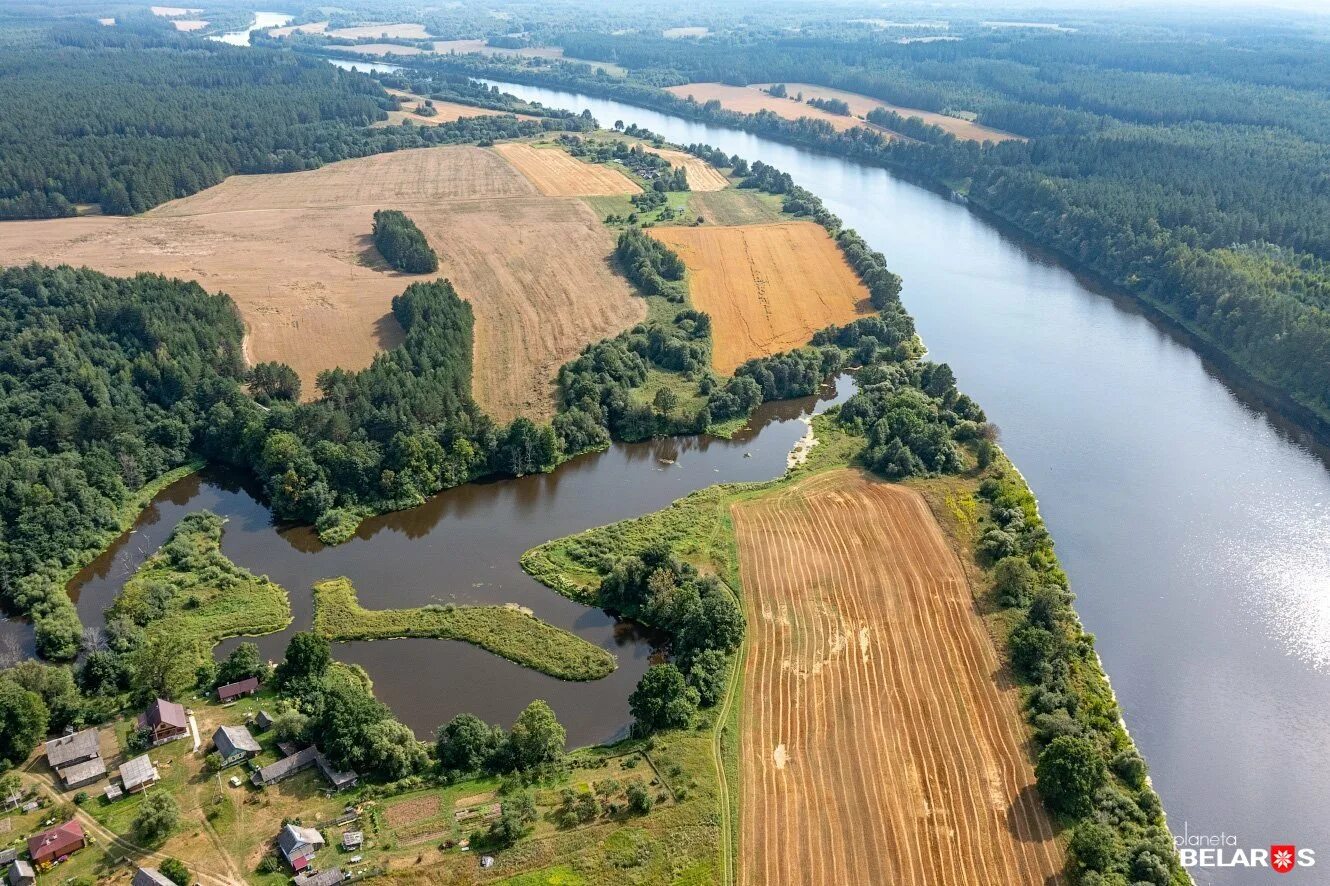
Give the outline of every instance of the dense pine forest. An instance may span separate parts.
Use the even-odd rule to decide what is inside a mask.
[[[1057,251],[1164,312],[1321,421],[1330,420],[1330,318],[1327,314],[1330,250],[1330,71],[1322,42],[1310,36],[1229,31],[1203,40],[1165,31],[1113,33],[983,32],[957,40],[903,43],[844,30],[833,34],[734,33],[683,41],[641,34],[563,33],[557,40],[569,56],[616,62],[632,72],[619,80],[574,64],[545,65],[460,57],[434,62],[435,66],[578,89],[696,119],[724,124],[901,170],[958,191]],[[982,146],[889,111],[874,111],[872,121],[909,137],[898,141],[862,128],[839,132],[821,120],[789,121],[768,112],[748,116],[673,96],[660,87],[704,80],[730,83],[809,82],[868,95],[904,107],[969,117],[1027,138]]]

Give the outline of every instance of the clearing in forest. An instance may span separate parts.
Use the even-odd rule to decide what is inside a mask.
[[[425,116],[417,112],[426,100],[425,97],[397,89],[387,89],[388,92],[402,99],[402,110],[388,112],[388,120],[374,123],[373,127],[397,126],[408,120],[414,125],[425,126],[435,126],[465,118],[500,115],[506,112],[439,100],[433,100],[434,116]],[[528,115],[516,114],[519,119],[530,120],[537,119]]]
[[[719,83],[693,83],[667,87],[668,91],[681,98],[693,97],[699,105],[711,100],[718,100],[725,109],[746,114],[755,114],[765,109],[792,121],[804,117],[827,122],[838,130],[847,130],[857,126],[868,127],[867,123],[852,116],[838,115],[786,98],[776,98],[761,91],[755,87],[735,86]]]
[[[553,61],[565,61],[589,65],[594,69],[602,69],[611,76],[622,77],[628,72],[623,67],[609,62],[582,59],[566,56],[562,48],[553,46],[531,46],[514,48],[490,46],[485,39],[461,39],[459,40],[433,41],[433,51],[438,54],[475,54],[511,57],[515,56]]]
[[[369,39],[378,38],[401,39],[428,39],[430,35],[421,23],[376,23],[325,31],[328,36],[347,39]]]
[[[697,192],[708,192],[719,191],[729,187],[731,183],[722,172],[703,159],[682,151],[661,148],[645,147],[648,151],[664,158],[673,166],[684,168],[690,190]]]
[[[819,474],[770,496],[738,503],[732,510],[739,549],[749,631],[742,700],[740,878],[744,883],[1041,884],[1057,881],[1064,860],[1036,791],[1016,689],[1006,685],[990,636],[976,611],[962,567],[920,494],[906,487],[879,482],[848,468]]]
[[[714,369],[727,376],[748,359],[784,352],[808,343],[816,331],[873,313],[868,292],[824,228],[809,221],[723,227],[653,227],[650,233],[680,254],[688,269],[690,292],[694,306],[712,317]]]
[[[614,236],[581,201],[541,197],[527,180],[493,151],[464,145],[399,151],[339,162],[309,172],[231,177],[220,185],[131,218],[109,216],[6,222],[0,244],[0,265],[34,262],[79,264],[122,277],[144,271],[197,281],[208,290],[227,292],[235,301],[247,326],[246,355],[250,363],[278,359],[299,372],[305,398],[316,397],[315,378],[325,368],[363,369],[378,352],[401,342],[401,330],[391,312],[391,300],[413,282],[431,277],[398,274],[381,261],[371,239],[373,211],[385,208],[403,209],[421,227],[441,258],[440,271],[472,305],[476,317],[473,394],[495,420],[506,421],[520,413],[539,420],[553,415],[553,373],[586,345],[619,332],[644,318],[646,305],[610,267]]]
[[[804,98],[838,99],[846,102],[855,117],[865,117],[872,109],[879,108],[894,112],[904,117],[918,117],[928,124],[937,126],[963,140],[992,141],[1021,140],[1020,136],[953,116],[917,109],[894,105],[874,98],[846,91],[803,83],[785,83],[789,95],[803,94]],[[774,84],[755,84],[749,89],[766,89]],[[775,99],[793,104],[790,99]]]
[[[641,188],[617,169],[604,164],[587,163],[575,158],[559,147],[538,147],[523,143],[504,143],[496,146],[495,150],[511,163],[546,196],[565,197],[607,196],[639,193]]]

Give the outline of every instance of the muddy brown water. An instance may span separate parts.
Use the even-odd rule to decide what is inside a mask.
[[[212,469],[183,479],[161,492],[132,527],[75,578],[69,587],[84,625],[97,625],[127,579],[164,542],[183,515],[206,509],[227,518],[221,548],[231,560],[284,586],[291,597],[294,619],[287,631],[251,639],[270,660],[280,660],[291,633],[310,627],[313,583],[342,574],[352,579],[366,608],[416,607],[432,603],[513,603],[614,653],[620,665],[610,677],[589,683],[566,682],[523,668],[464,642],[424,639],[337,642],[334,657],[364,666],[373,679],[376,695],[423,739],[458,712],[469,712],[505,726],[534,698],[547,700],[567,728],[573,746],[607,741],[623,734],[631,720],[626,699],[651,660],[657,639],[633,623],[563,598],[523,573],[519,560],[525,551],[545,541],[658,510],[690,492],[720,482],[767,480],[782,475],[791,449],[808,428],[801,418],[848,397],[854,383],[845,376],[818,397],[765,405],[732,440],[689,436],[616,446],[578,458],[549,474],[473,484],[440,493],[419,507],[366,520],[352,540],[336,547],[323,546],[309,527],[277,527],[257,490],[233,473]],[[219,659],[242,640],[233,638],[216,647]]]

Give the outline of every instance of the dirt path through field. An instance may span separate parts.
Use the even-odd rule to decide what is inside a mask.
[[[922,498],[906,487],[878,482],[854,470],[822,473],[772,496],[739,504],[733,509],[749,623],[741,737],[741,882],[755,884],[1041,884],[1057,882],[1063,858],[1036,792],[1015,690],[1007,685],[989,635],[975,611],[963,570]]]

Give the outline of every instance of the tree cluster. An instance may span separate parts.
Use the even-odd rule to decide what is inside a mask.
[[[432,273],[438,270],[438,257],[417,225],[400,210],[378,210],[374,213],[372,233],[375,246],[390,266],[405,273],[420,274]]]

